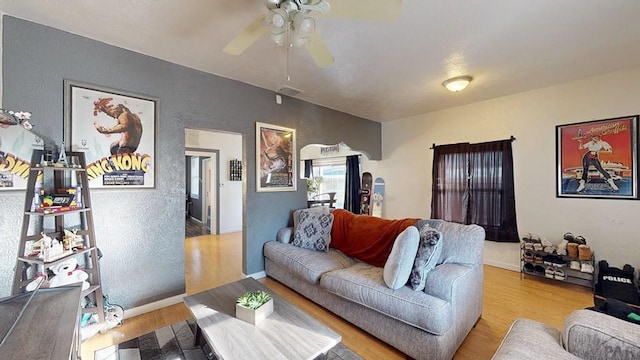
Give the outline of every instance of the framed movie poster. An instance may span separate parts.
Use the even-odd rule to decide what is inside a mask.
[[[258,192],[277,191],[296,191],[296,131],[293,129],[257,122],[256,125],[256,183]]]
[[[592,121],[556,126],[557,177],[557,197],[589,198],[638,199],[637,161],[638,147],[637,137],[638,115],[617,118]]]
[[[155,188],[155,133],[157,117],[157,99],[116,90],[65,80],[65,144],[68,150],[85,152],[87,177],[91,188]]]
[[[37,135],[35,130],[32,130],[30,125],[26,127],[20,123],[21,120],[18,114],[31,114],[24,112],[15,112],[11,110],[0,109],[0,190],[26,190],[30,165],[33,150],[43,150],[44,140]]]

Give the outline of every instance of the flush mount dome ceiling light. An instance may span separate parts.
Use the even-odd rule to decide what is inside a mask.
[[[461,91],[467,87],[472,80],[473,78],[470,76],[464,75],[466,76],[460,76],[448,79],[443,82],[442,85],[450,91],[454,92],[458,92]]]

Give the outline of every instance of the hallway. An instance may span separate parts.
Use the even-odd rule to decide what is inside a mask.
[[[185,221],[185,237],[188,238],[196,237],[209,234],[209,230],[206,228],[206,224],[196,221],[188,217]]]

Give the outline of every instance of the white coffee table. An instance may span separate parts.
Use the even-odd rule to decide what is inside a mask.
[[[185,303],[196,320],[199,330],[212,348],[219,359],[229,360],[240,359],[266,359],[271,360],[314,359],[325,354],[342,340],[340,335],[296,307],[254,279],[248,278],[183,298]],[[235,318],[235,307],[236,299],[246,292],[260,290],[268,292],[274,300],[274,312],[255,326]]]

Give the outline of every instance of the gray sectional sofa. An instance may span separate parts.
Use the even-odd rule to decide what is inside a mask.
[[[492,359],[497,360],[538,360],[543,359],[566,360],[591,359],[596,360],[602,359],[615,360],[640,360],[640,326],[616,318],[612,316],[589,310],[577,310],[570,314],[565,321],[562,332],[546,324],[530,319],[517,319],[512,325]]]
[[[419,220],[416,227],[428,224],[442,233],[442,250],[436,266],[428,274],[424,291],[415,291],[409,286],[403,286],[396,290],[389,288],[383,278],[383,269],[354,259],[335,249],[331,249],[327,252],[310,250],[294,246],[290,241],[296,229],[290,228],[280,229],[276,241],[267,242],[264,247],[265,267],[266,274],[285,285],[415,359],[451,359],[482,313],[483,275],[482,263],[485,233],[481,227],[474,225],[465,225],[439,220]]]

